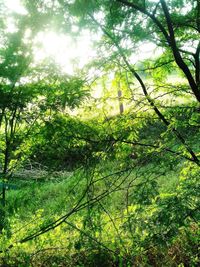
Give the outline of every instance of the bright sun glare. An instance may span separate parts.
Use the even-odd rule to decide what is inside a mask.
[[[89,31],[86,30],[81,33],[76,42],[69,35],[59,34],[50,30],[45,32],[41,32],[36,36],[35,41],[35,61],[40,62],[46,58],[50,57],[55,60],[56,63],[62,67],[63,71],[69,74],[73,74],[76,68],[80,69],[96,54],[92,48],[92,39],[90,35]],[[11,13],[14,12],[22,14],[26,14],[26,11],[22,5],[20,0],[6,0],[5,3],[8,9]],[[17,31],[13,20],[11,17],[8,17],[7,24],[7,31],[11,32]]]
[[[41,48],[37,49],[35,53],[35,57],[36,61],[42,60],[46,57],[52,57],[55,61],[55,62],[61,66],[63,70],[69,74],[73,74],[74,70],[78,68],[82,68],[95,54],[92,48],[91,39],[88,31],[84,31],[78,38],[76,42],[69,36],[62,34],[58,34],[52,31],[42,32],[37,35],[36,41],[41,44]]]

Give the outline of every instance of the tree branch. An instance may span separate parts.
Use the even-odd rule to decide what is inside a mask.
[[[171,19],[165,0],[160,0],[162,7],[166,20],[169,33],[166,30],[159,20],[152,14],[150,13],[145,9],[131,2],[124,0],[115,0],[118,2],[139,11],[144,14],[148,16],[157,26],[160,29],[171,48],[176,62],[179,67],[183,72],[184,73],[193,92],[199,103],[200,101],[200,91],[188,67],[184,61],[183,60],[179,52],[179,50],[176,43],[175,36]]]
[[[153,99],[149,96],[147,89],[141,77],[140,76],[130,64],[125,55],[123,51],[116,40],[91,14],[88,14],[95,24],[99,26],[106,36],[108,36],[113,43],[116,47],[118,49],[119,53],[127,66],[129,70],[139,83],[146,98],[150,105],[153,109],[157,115],[166,126],[169,127],[170,125],[170,123],[160,111],[155,104]],[[199,160],[191,148],[186,144],[185,140],[179,132],[173,127],[172,126],[172,131],[175,135],[181,142],[192,157],[193,161],[199,166],[200,166],[200,164]]]

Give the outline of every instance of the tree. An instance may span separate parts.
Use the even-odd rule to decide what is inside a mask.
[[[61,69],[53,62],[49,61],[38,64],[34,61],[34,38],[36,34],[36,25],[32,21],[34,17],[32,14],[23,15],[15,14],[16,31],[10,32],[5,28],[3,32],[2,45],[0,52],[1,61],[0,66],[0,134],[1,138],[0,149],[0,161],[2,196],[2,206],[4,207],[6,203],[6,188],[11,186],[7,183],[12,175],[14,170],[27,159],[30,147],[30,136],[37,132],[37,130],[44,122],[51,119],[53,114],[60,112],[64,112],[66,106],[73,108],[79,105],[82,99],[88,95],[88,92],[84,86],[85,82],[83,78],[70,76],[63,73]],[[0,229],[4,228],[4,215],[2,210]],[[48,22],[46,20],[37,31],[41,31],[42,26]],[[5,23],[6,19],[3,14],[2,21]]]

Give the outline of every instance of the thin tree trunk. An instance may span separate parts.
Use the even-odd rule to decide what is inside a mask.
[[[121,115],[122,114],[124,113],[124,106],[122,100],[122,92],[119,88],[118,93],[119,109]]]

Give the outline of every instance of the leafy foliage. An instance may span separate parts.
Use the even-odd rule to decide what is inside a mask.
[[[130,1],[123,0],[101,1],[90,1],[86,0],[60,1],[22,1],[26,10],[25,14],[12,14],[15,29],[10,32],[6,25],[7,19],[4,12],[0,11],[1,34],[0,61],[0,162],[2,199],[0,209],[0,264],[8,266],[126,266],[199,266],[199,209],[200,205],[199,184],[200,167],[199,158],[199,104],[200,100],[199,85],[199,2],[190,0]],[[52,27],[63,33],[70,32],[74,36],[81,31],[86,29],[98,35],[96,58],[74,76],[67,75],[51,58],[39,63],[34,60],[35,39],[39,31],[46,31]],[[143,58],[140,55],[146,52],[143,43],[152,48],[151,55]],[[99,91],[99,97],[91,97],[90,89]],[[75,35],[73,27],[78,28]]]

